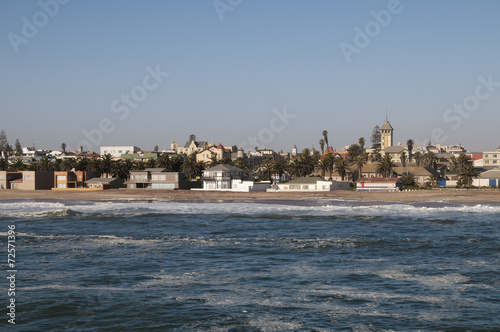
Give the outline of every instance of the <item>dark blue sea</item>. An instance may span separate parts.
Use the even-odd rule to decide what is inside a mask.
[[[16,325],[8,323],[8,308],[4,311],[1,331],[341,331],[500,331],[500,205],[473,205],[436,202],[415,204],[351,202],[347,201],[195,202],[101,202],[12,200],[0,202],[0,228],[3,261],[7,262],[8,225],[15,225],[16,273]],[[4,308],[8,305],[8,266],[4,264],[2,300]]]

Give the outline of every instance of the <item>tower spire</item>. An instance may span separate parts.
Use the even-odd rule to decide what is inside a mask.
[[[388,111],[386,107],[386,121],[388,121]]]

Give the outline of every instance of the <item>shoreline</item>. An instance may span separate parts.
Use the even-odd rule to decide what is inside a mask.
[[[500,203],[500,190],[455,190],[451,189],[439,190],[425,190],[406,192],[367,192],[345,191],[317,192],[229,192],[207,191],[175,190],[147,189],[112,189],[101,191],[63,191],[41,190],[0,190],[0,204],[3,200],[18,199],[51,200],[105,201],[202,201],[206,202],[221,201],[294,201],[329,200],[334,200],[368,202],[394,202],[407,203],[430,202],[440,202],[478,204]]]

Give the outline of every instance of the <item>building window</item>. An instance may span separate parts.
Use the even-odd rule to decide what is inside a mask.
[[[24,178],[25,181],[32,181],[33,179],[33,175],[25,175]]]
[[[489,160],[485,160],[485,162],[484,160],[485,164],[489,164]]]
[[[5,179],[5,175],[0,175],[0,180],[4,180]]]
[[[66,183],[58,183],[57,186],[57,188],[67,188],[67,187]]]
[[[66,175],[57,175],[56,179],[58,180],[56,181],[65,180],[67,179]]]

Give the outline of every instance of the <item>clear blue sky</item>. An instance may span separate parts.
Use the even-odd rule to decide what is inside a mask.
[[[110,1],[74,0],[54,7],[55,0],[21,1],[0,0],[0,128],[5,130],[11,145],[18,137],[23,146],[30,146],[34,140],[37,148],[59,149],[62,142],[73,148],[87,140],[85,130],[103,145],[136,145],[146,150],[154,147],[167,148],[174,139],[183,144],[192,132],[198,139],[228,145],[242,143],[254,135],[259,146],[289,151],[295,143],[299,149],[318,145],[322,130],[329,130],[329,143],[338,149],[364,138],[368,141],[373,127],[384,123],[386,108],[395,131],[395,143],[410,139],[426,143],[438,127],[432,143],[461,144],[474,151],[491,150],[500,145],[500,82],[500,11],[500,0],[466,1],[462,0],[420,1],[401,0],[397,6],[394,1],[220,0],[229,10],[218,13],[212,0],[200,1]],[[356,29],[371,28],[369,45],[356,44]],[[145,76],[157,67],[168,74],[159,84]],[[284,111],[296,116],[283,126],[273,110]],[[371,12],[389,11],[390,22],[377,23]],[[140,101],[129,107],[119,98],[133,92]],[[340,46],[348,44],[357,48],[348,61]],[[453,104],[469,103],[464,112],[453,111]],[[46,3],[51,15],[44,13],[40,3]],[[477,77],[494,82],[486,87]],[[254,144],[248,143],[245,150],[253,149]],[[144,78],[150,91],[144,89]],[[29,30],[31,24],[39,31]],[[104,120],[103,131],[98,127]]]

